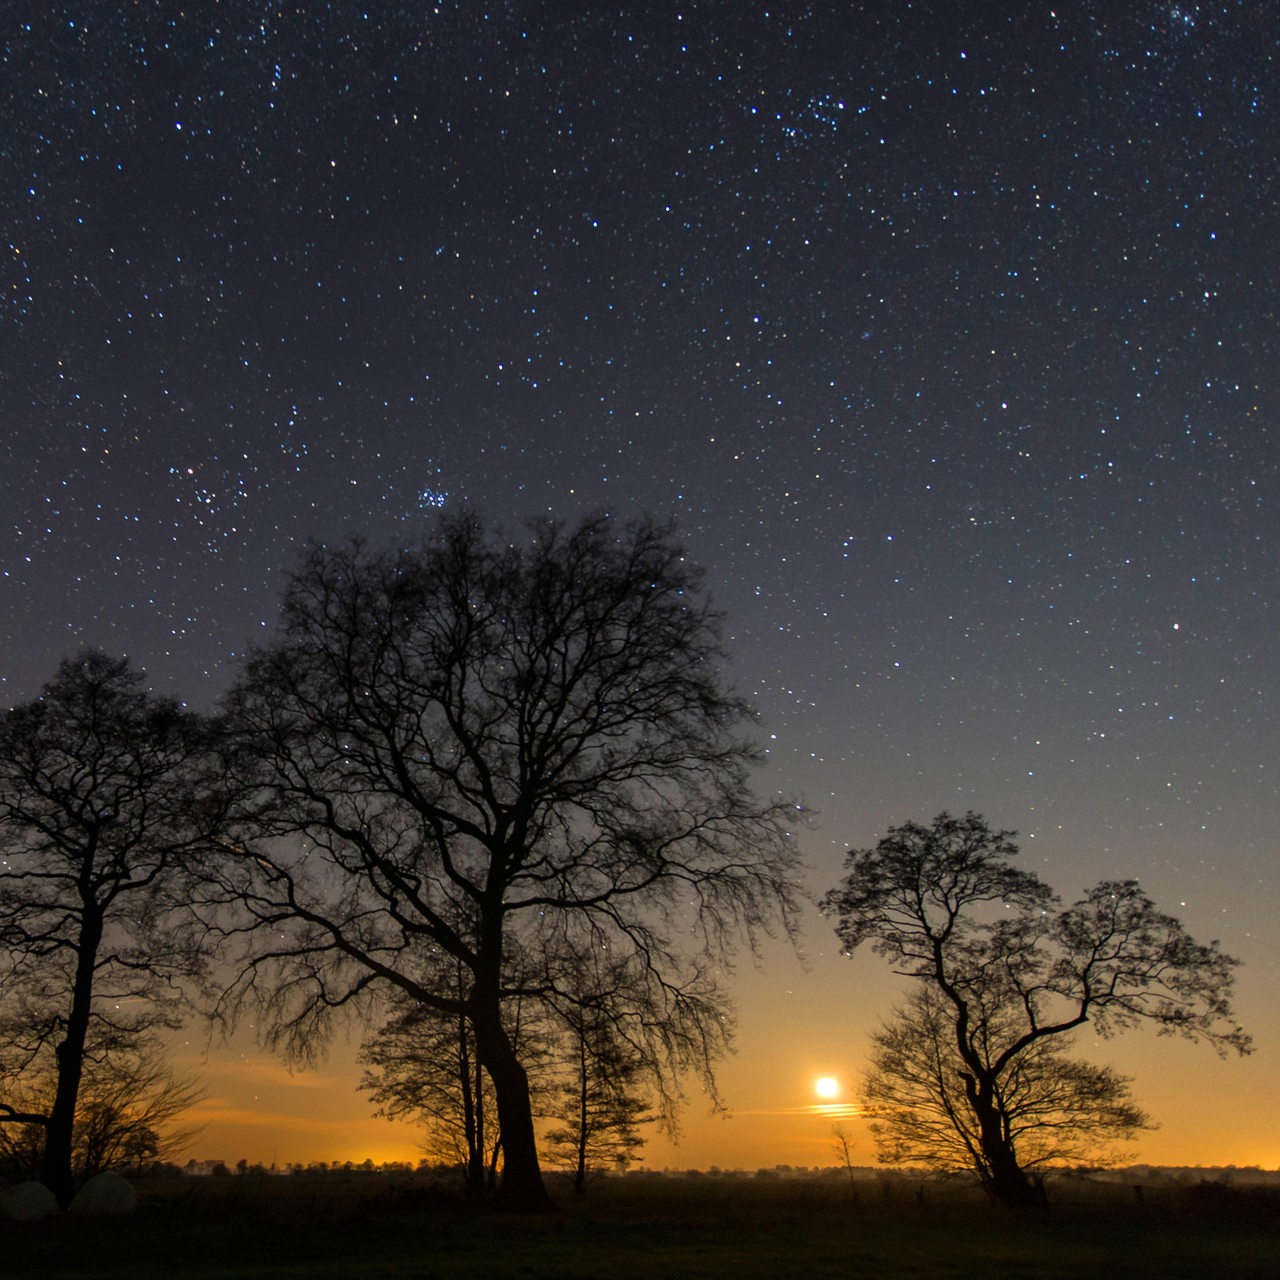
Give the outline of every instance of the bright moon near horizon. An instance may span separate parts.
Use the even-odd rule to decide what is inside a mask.
[[[834,1077],[821,1077],[815,1081],[815,1092],[822,1099],[832,1099],[836,1097],[839,1091],[839,1083]]]

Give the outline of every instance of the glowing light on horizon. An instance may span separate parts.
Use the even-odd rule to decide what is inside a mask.
[[[815,1092],[819,1098],[826,1100],[834,1100],[840,1092],[839,1082],[834,1077],[824,1076],[815,1081]]]

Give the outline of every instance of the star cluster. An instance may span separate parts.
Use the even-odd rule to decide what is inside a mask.
[[[62,654],[89,642],[132,654],[158,684],[203,705],[224,688],[238,651],[272,624],[281,575],[307,537],[411,541],[437,510],[470,503],[501,520],[602,509],[674,515],[728,619],[737,675],[765,716],[768,786],[804,794],[821,815],[809,842],[819,890],[835,879],[841,851],[901,819],[972,806],[1023,833],[1066,892],[1099,875],[1138,875],[1265,973],[1276,892],[1277,577],[1280,15],[1244,0],[1184,4],[716,3],[574,6],[160,1],[114,6],[54,0],[6,23],[2,49],[0,188],[6,232],[0,387],[0,687],[9,703],[31,698]]]

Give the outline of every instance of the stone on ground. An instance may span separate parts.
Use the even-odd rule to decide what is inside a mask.
[[[0,1215],[14,1221],[33,1221],[57,1214],[58,1207],[54,1193],[38,1181],[26,1181],[7,1188],[0,1195]]]
[[[69,1208],[69,1213],[103,1217],[130,1215],[136,1210],[137,1198],[135,1188],[119,1174],[108,1171],[97,1175],[86,1182],[75,1196]]]

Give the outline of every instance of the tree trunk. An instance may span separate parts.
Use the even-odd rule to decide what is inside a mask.
[[[472,1062],[469,1039],[470,1031],[466,1016],[459,1014],[457,1027],[458,1041],[458,1072],[463,1108],[463,1121],[467,1155],[464,1184],[467,1195],[478,1196],[485,1191],[485,1121],[483,1105],[483,1085],[480,1064]]]
[[[494,1086],[504,1158],[502,1179],[493,1203],[495,1207],[514,1212],[548,1212],[554,1207],[543,1181],[538,1157],[527,1073],[520,1063],[495,1007],[474,1011],[472,1015],[479,1057]]]
[[[991,1195],[1005,1207],[1020,1210],[1041,1208],[1041,1198],[1035,1186],[1018,1164],[1011,1153],[984,1151],[989,1173],[987,1188]]]
[[[587,1060],[585,1032],[580,1029],[579,1040],[579,1075],[577,1159],[574,1188],[576,1196],[584,1196],[586,1191],[586,1155],[589,1132],[588,1119],[588,1095],[589,1077]]]
[[[992,1082],[988,1081],[977,1082],[969,1075],[965,1079],[969,1103],[978,1122],[982,1160],[985,1167],[981,1171],[984,1186],[994,1199],[1007,1207],[1022,1210],[1039,1206],[1040,1200],[1037,1190],[1018,1162]]]
[[[57,1082],[53,1104],[50,1110],[38,1178],[52,1191],[60,1206],[65,1209],[74,1197],[76,1189],[72,1160],[75,1121],[93,998],[93,987],[98,949],[102,938],[103,920],[95,902],[85,901],[83,909],[76,952],[76,968],[65,1036],[56,1048]],[[85,861],[92,868],[92,857]]]
[[[483,1070],[478,1060],[474,1064],[474,1073],[471,1100],[473,1111],[472,1133],[469,1137],[467,1187],[468,1194],[479,1196],[486,1190],[486,1151],[488,1139],[486,1130],[487,1122],[485,1113]]]
[[[1034,1185],[1018,1163],[1015,1152],[1005,1134],[1001,1116],[995,1108],[988,1108],[985,1114],[979,1115],[983,1158],[988,1173],[987,1188],[994,1198],[1007,1207],[1017,1209],[1037,1208],[1039,1199]]]

